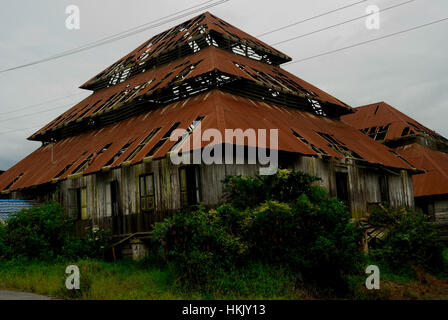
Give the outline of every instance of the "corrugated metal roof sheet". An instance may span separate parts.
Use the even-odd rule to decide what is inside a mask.
[[[190,43],[193,45],[194,40],[200,36],[208,33],[212,31],[222,35],[226,38],[249,46],[265,52],[279,58],[279,61],[284,62],[293,60],[288,56],[276,49],[237,28],[208,12],[206,12],[200,15],[180,24],[153,37],[100,73],[81,86],[81,88],[87,88],[96,82],[120,71],[133,68],[138,65],[171,50],[176,49],[183,44]]]
[[[203,74],[216,70],[262,84],[267,87],[288,90],[292,93],[299,94],[332,104],[336,107],[352,112],[352,108],[334,97],[277,66],[270,65],[241,56],[232,54],[226,51],[213,47],[209,47],[192,55],[160,67],[147,71],[114,86],[97,91],[61,115],[44,127],[32,135],[29,139],[34,140],[41,134],[96,115],[103,114],[120,107],[124,109],[128,103],[145,95],[149,96],[154,92],[171,84],[183,82]],[[190,66],[194,66],[185,75],[184,70]]]
[[[198,117],[205,117],[202,123],[202,130],[213,128],[218,130],[224,135],[226,129],[279,129],[279,150],[313,156],[319,155],[310,147],[310,143],[330,156],[343,159],[345,157],[334,150],[321,134],[328,134],[367,162],[395,168],[411,169],[407,164],[392,154],[390,149],[383,145],[374,141],[354,128],[338,120],[318,116],[297,109],[282,107],[232,95],[218,90],[214,90],[152,111],[114,125],[58,141],[52,144],[41,147],[0,176],[0,191],[20,189],[51,182],[55,179],[64,179],[76,172],[86,174],[97,172],[107,165],[113,168],[121,165],[126,161],[128,165],[141,162],[176,122],[180,123],[179,128],[187,128]],[[176,141],[168,141],[156,151],[152,158],[164,157]],[[153,129],[161,128],[143,147],[139,146]],[[309,143],[304,143],[293,134],[293,130]],[[206,146],[209,142],[202,142],[202,147]],[[137,149],[137,153],[130,157]]]
[[[20,211],[20,210],[29,208],[33,206],[33,203],[29,201],[23,200],[0,200],[0,220],[6,221],[8,219],[14,214]]]
[[[415,120],[411,118],[384,102],[381,102],[355,108],[355,113],[343,116],[342,120],[360,130],[383,127],[390,124],[390,127],[384,140],[390,140],[403,137],[403,133],[406,132],[404,136],[408,135],[425,133],[438,139],[446,140],[436,132],[424,126]],[[409,129],[405,131],[406,127]]]
[[[420,168],[426,171],[426,173],[415,175],[413,176],[414,192],[415,197],[430,196],[435,195],[448,194],[448,154],[427,148],[418,144],[413,144],[397,148],[397,152],[399,153],[411,161]]]

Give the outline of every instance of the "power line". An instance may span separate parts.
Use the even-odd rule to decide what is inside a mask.
[[[22,107],[18,108],[14,108],[16,109],[12,111],[4,112],[0,113],[0,115],[15,113],[26,109],[29,109],[46,104],[53,102],[63,100],[72,97],[77,96],[81,94],[83,94],[86,92],[80,92],[61,97],[35,104]]]
[[[348,46],[341,48],[329,51],[292,62],[287,63],[284,65],[289,65],[310,60],[319,57],[335,53],[352,48],[364,45],[370,43],[388,38],[426,27],[440,23],[448,20],[448,17],[442,19],[431,22],[421,25],[410,28],[373,39],[365,41]],[[36,128],[40,128],[39,127],[25,128],[10,130],[11,131],[0,132],[0,135],[23,130],[27,130]],[[53,108],[46,110],[40,112],[55,110],[57,108]],[[14,119],[14,117],[10,119],[2,120],[3,121]],[[34,114],[30,114],[26,116],[33,115]],[[17,119],[21,117],[16,117]],[[62,107],[57,107],[60,108]]]
[[[402,34],[419,29],[443,22],[447,20],[448,20],[448,17],[438,20],[425,24],[417,26],[407,29],[393,33],[383,36],[369,40],[361,42],[348,46],[329,51],[319,54],[315,55],[295,61],[290,62],[283,65],[289,65],[310,60],[319,57],[335,53],[359,46],[388,38],[401,34]]]
[[[352,22],[369,17],[372,14],[368,14],[360,16],[359,17],[344,21],[330,26],[326,27],[307,33],[297,36],[281,41],[272,44],[272,46],[280,45],[301,38],[318,33],[324,31]],[[410,0],[402,3],[385,8],[378,11],[378,13],[383,12],[403,6],[411,3],[416,1],[418,0]]]
[[[291,24],[266,32],[259,35],[256,37],[262,37],[291,27],[294,26],[322,17],[331,14],[357,5],[365,2],[368,0],[362,0],[364,1],[360,1],[335,9],[319,14]]]
[[[90,43],[70,50],[65,51],[55,55],[28,63],[5,69],[0,70],[0,73],[4,73],[10,71],[19,69],[46,62],[70,55],[91,49],[100,46],[123,39],[142,32],[185,17],[198,12],[211,8],[230,1],[231,0],[221,0],[214,3],[209,3],[212,1],[206,1],[201,4],[182,10],[170,15],[166,17],[174,16],[174,17],[161,21],[163,18],[158,19],[119,33]],[[182,14],[178,14],[181,13],[193,9],[193,10]]]

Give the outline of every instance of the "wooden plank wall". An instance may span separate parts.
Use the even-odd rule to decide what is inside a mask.
[[[87,196],[89,220],[79,222],[77,233],[82,234],[86,226],[96,225],[111,230],[118,234],[128,234],[136,232],[149,230],[154,222],[160,221],[165,217],[180,209],[179,166],[173,165],[168,158],[121,168],[73,179],[68,179],[59,183],[60,200],[63,205],[67,205],[69,189],[87,187]],[[357,217],[366,212],[369,203],[380,202],[379,176],[387,174],[389,183],[390,199],[392,204],[413,207],[414,203],[412,185],[412,179],[406,171],[395,173],[359,166],[353,161],[341,162],[310,157],[295,156],[294,161],[289,161],[291,169],[304,171],[322,178],[321,185],[327,188],[331,196],[336,196],[336,182],[335,173],[339,171],[348,172],[351,208],[353,216]],[[202,165],[200,169],[202,197],[202,202],[209,207],[218,206],[223,199],[222,181],[226,175],[253,175],[259,172],[259,165],[246,164],[230,165],[225,164],[215,165]],[[156,213],[140,213],[138,176],[147,173],[154,173]],[[106,197],[105,199],[106,184],[116,180],[118,184],[118,199],[120,211],[120,215],[112,217],[105,217]]]

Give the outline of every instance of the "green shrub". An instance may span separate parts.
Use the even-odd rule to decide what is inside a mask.
[[[179,276],[183,279],[191,280],[191,283],[203,283],[214,270],[228,266],[235,262],[236,257],[243,255],[246,250],[246,246],[241,242],[239,238],[230,232],[230,229],[233,224],[231,219],[222,220],[223,213],[227,213],[231,211],[229,207],[218,208],[218,210],[205,211],[204,207],[198,207],[189,213],[182,212],[162,222],[156,224],[152,233],[152,237],[156,244],[161,245],[164,249],[165,258],[170,262],[177,271]]]
[[[106,253],[109,248],[111,241],[111,236],[110,232],[103,230],[99,229],[99,227],[96,226],[92,227],[88,227],[86,231],[86,236],[80,239],[76,238],[68,238],[65,243],[62,249],[62,259],[82,259],[86,258],[101,259],[106,259]]]
[[[9,249],[7,245],[7,240],[6,225],[2,222],[0,220],[0,260],[4,259],[9,256]]]
[[[88,228],[85,237],[81,239],[71,238],[70,233],[74,227],[73,220],[68,217],[63,207],[55,202],[38,207],[34,207],[27,209],[23,209],[11,217],[5,225],[0,224],[0,258],[7,259],[35,259],[43,261],[87,258],[103,259],[109,246],[110,234],[96,227]]]
[[[320,178],[301,172],[284,169],[278,170],[277,174],[268,176],[228,176],[223,180],[226,202],[239,209],[253,208],[268,200],[274,200],[287,203],[296,200],[300,195],[305,194],[310,195],[312,191],[312,184],[320,180]]]
[[[334,198],[330,198],[323,188],[310,185],[312,178],[302,190],[306,191],[296,198],[292,198],[291,193],[281,192],[277,194],[293,200],[288,203],[283,203],[276,200],[268,200],[253,208],[237,209],[227,203],[215,210],[206,211],[201,206],[189,213],[180,213],[156,225],[152,235],[153,240],[164,248],[166,258],[174,267],[181,278],[195,284],[206,284],[214,273],[230,270],[239,265],[261,262],[267,265],[282,266],[292,270],[306,282],[337,289],[345,288],[345,275],[357,272],[364,255],[360,252],[361,232],[350,221],[350,214],[343,203]]]
[[[62,253],[62,249],[71,229],[73,226],[72,222],[67,216],[63,207],[56,203],[49,204],[22,210],[11,217],[6,224],[6,245],[8,248],[8,255],[15,258],[19,257],[34,258],[42,260],[47,260],[55,258]]]
[[[304,281],[326,287],[331,287],[337,289],[345,288],[345,275],[356,273],[363,260],[363,255],[360,250],[362,235],[359,229],[350,222],[350,214],[344,204],[335,198],[329,198],[325,191],[319,187],[313,187],[310,196],[303,194],[294,202],[289,204],[279,203],[275,201],[268,201],[252,211],[251,218],[246,234],[252,249],[253,259],[259,258],[268,263],[281,263],[289,266],[303,276]]]
[[[443,246],[439,239],[439,233],[427,215],[421,212],[410,211],[402,208],[378,206],[371,211],[365,222],[365,228],[371,232],[377,232],[380,236],[371,241],[371,256],[378,261],[382,261],[394,270],[398,271],[407,268],[411,265],[417,266],[429,271],[439,271],[443,269]]]

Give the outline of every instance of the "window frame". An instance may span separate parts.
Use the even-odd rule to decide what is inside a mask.
[[[139,195],[140,211],[143,213],[155,212],[154,211],[156,207],[156,199],[155,194],[156,196],[155,183],[155,177],[154,173],[147,173],[139,175],[138,183],[139,185]],[[150,176],[151,178],[152,192],[153,193],[149,192],[148,185],[148,180],[147,180]],[[145,203],[149,205],[148,199],[149,199],[153,200],[151,202],[152,206],[151,207],[147,206],[144,206]],[[144,183],[144,185],[142,185],[142,180]]]

